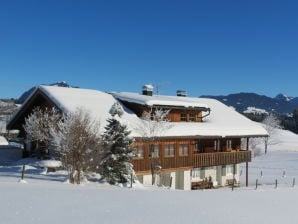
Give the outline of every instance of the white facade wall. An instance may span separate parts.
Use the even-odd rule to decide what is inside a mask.
[[[181,189],[186,190],[191,190],[191,170],[187,170],[183,171],[180,172],[183,172],[183,178],[184,176],[183,181],[183,188]]]
[[[191,182],[199,181],[202,180],[212,178],[213,186],[224,186],[227,184],[227,180],[233,179],[233,169],[234,165],[227,165],[225,166],[219,166],[200,168],[195,169],[198,175],[196,177],[192,177],[192,173],[191,170],[180,171],[164,173],[159,174],[156,176],[155,185],[162,186],[170,187],[170,183],[172,183],[171,189],[191,190]],[[150,173],[145,175],[138,175],[138,178],[141,183],[145,185],[152,185],[152,177]],[[236,163],[235,177],[236,181],[239,181],[240,169],[240,165]]]
[[[216,166],[212,167],[198,168],[194,170],[195,174],[194,176],[193,174],[192,181],[194,182],[206,179],[206,177],[208,181],[210,177],[212,178],[213,186],[224,186],[227,184],[227,180],[232,179],[233,179],[233,169],[234,165],[228,165],[224,166]],[[240,165],[236,163],[235,168],[236,168],[235,173],[235,177],[236,181],[239,181],[240,169]]]
[[[138,179],[140,180],[139,181],[143,184],[146,185],[152,185],[152,175],[151,174],[148,174],[144,175],[139,175],[143,177]]]
[[[233,178],[233,172],[234,165],[227,165],[225,166],[218,166],[217,169],[218,175],[217,180],[220,186],[224,186],[227,185],[227,180],[232,180]],[[237,164],[235,166],[235,178],[237,182],[239,181],[240,171],[240,166],[241,165]]]

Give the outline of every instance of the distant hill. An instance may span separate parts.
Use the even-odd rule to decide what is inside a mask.
[[[29,97],[31,93],[35,90],[36,86],[33,87],[27,91],[22,94],[16,101],[17,104],[21,104]],[[72,86],[66,82],[64,81],[60,81],[62,82],[58,82],[50,84],[40,84],[42,85],[55,86],[71,88],[78,88],[80,87]]]
[[[234,107],[237,111],[242,113],[252,107],[260,109],[265,110],[265,112],[273,112],[284,115],[293,113],[294,110],[298,108],[298,97],[289,97],[283,94],[278,94],[276,97],[272,98],[264,95],[260,95],[255,93],[238,93],[234,94],[230,94],[225,96],[221,96],[203,95],[199,97],[213,98],[218,100],[227,105]]]

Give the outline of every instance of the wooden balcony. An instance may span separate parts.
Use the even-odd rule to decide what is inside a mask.
[[[230,152],[225,152],[203,153],[194,154],[187,156],[170,157],[158,158],[153,158],[135,159],[131,161],[134,166],[134,170],[138,173],[143,173],[150,172],[151,168],[151,164],[157,165],[161,166],[162,170],[166,170],[184,168],[195,168],[215,166],[233,164],[237,164],[245,162],[251,162],[251,151],[232,151]]]

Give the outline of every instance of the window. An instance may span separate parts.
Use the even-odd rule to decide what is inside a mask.
[[[230,150],[231,148],[232,150],[232,140],[226,140],[226,148]]]
[[[135,158],[144,158],[144,152],[143,145],[140,145],[136,147],[135,150],[135,155],[136,153]]]
[[[195,153],[200,153],[200,147],[199,140],[195,145]]]
[[[175,153],[175,151],[174,144],[166,144],[165,147],[164,153],[165,152],[164,156],[167,157],[174,157]]]
[[[195,114],[189,114],[189,121],[191,122],[195,122],[196,121],[196,117]]]
[[[218,141],[216,140],[214,140],[214,151],[217,151],[219,147],[218,146]]]
[[[192,171],[192,178],[200,178],[201,176],[201,169],[199,168],[194,168]]]
[[[183,121],[187,121],[187,114],[183,113],[181,113],[180,116],[180,120]]]
[[[150,146],[150,151],[149,156],[153,158],[158,158],[159,156],[159,145],[157,144],[153,144],[151,145]]]
[[[233,165],[229,165],[227,166],[226,167],[226,174],[228,175],[229,174],[233,174]]]
[[[182,144],[180,145],[179,146],[179,156],[187,156],[188,154],[188,145],[186,144]]]

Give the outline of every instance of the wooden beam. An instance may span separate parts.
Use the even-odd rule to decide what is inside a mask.
[[[246,187],[248,187],[248,161],[246,161]],[[249,148],[249,138],[247,138],[247,142],[246,149],[248,152]]]
[[[265,154],[267,154],[268,142],[268,137],[265,137]]]

